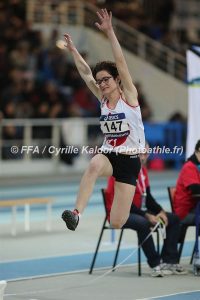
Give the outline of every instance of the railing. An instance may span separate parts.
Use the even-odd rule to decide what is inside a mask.
[[[190,33],[191,34],[193,35],[191,37],[194,42],[195,40],[197,44],[198,43],[199,29],[199,25],[200,5],[199,0],[189,0],[191,1],[185,0],[175,0],[175,12],[172,18],[171,25],[171,29],[177,32],[185,30],[190,37]]]
[[[54,171],[62,161],[73,165],[73,159],[88,161],[96,152],[97,148],[102,144],[103,138],[99,126],[99,120],[95,118],[79,119],[81,118],[71,118],[66,120],[60,119],[17,119],[3,120],[0,125],[0,176],[1,174],[1,165],[11,165],[11,163],[18,163],[17,168],[20,168],[28,162],[33,164],[39,160],[51,161]],[[145,123],[145,131],[146,137],[151,147],[165,147],[170,149],[170,153],[162,152],[153,152],[150,157],[150,160],[157,158],[167,161],[171,161],[175,164],[171,167],[179,168],[183,162],[185,157],[184,155],[185,151],[183,145],[185,146],[186,126],[179,123]],[[14,128],[16,133],[12,138],[7,138],[11,128]],[[178,153],[178,148],[182,148]],[[175,147],[176,151],[172,152]]]
[[[177,53],[169,48],[154,40],[139,32],[138,31],[117,19],[113,18],[116,33],[121,45],[123,46],[128,50],[135,54],[139,57],[143,59],[176,78],[183,81],[185,80],[186,72],[186,61],[185,57]],[[94,23],[96,19],[96,9],[90,5],[86,5],[85,8],[85,25],[89,27],[94,27]]]
[[[25,3],[27,4],[26,10],[27,20],[33,24],[46,24],[53,25],[58,24],[56,25],[62,24],[64,25],[69,24],[78,25],[83,24],[84,16],[84,3],[81,1],[58,1],[56,4],[55,1],[49,0],[29,0]]]
[[[133,28],[118,20],[113,17],[117,35],[122,46],[126,47],[130,51],[143,59],[180,80],[184,82],[186,75],[186,58],[167,47],[156,41],[139,32]],[[94,24],[96,20],[96,12],[98,8],[88,3],[80,1],[62,1],[55,5],[51,4],[50,0],[46,1],[44,0],[42,7],[40,4],[41,0],[27,0],[27,19],[32,24],[42,29],[43,26],[53,26],[57,25],[66,26],[67,24],[78,25],[85,25],[95,30]]]
[[[0,161],[2,160],[13,159],[32,160],[36,158],[48,158],[54,160],[59,160],[59,155],[53,155],[53,149],[57,149],[63,146],[64,147],[69,146],[80,147],[88,145],[93,145],[94,143],[102,143],[103,138],[99,130],[99,120],[96,118],[83,119],[77,118],[66,119],[68,120],[58,119],[4,119],[0,125]],[[7,131],[10,131],[10,128],[14,128],[16,133],[12,138],[8,137]],[[54,147],[49,152],[49,147]],[[85,150],[83,154],[87,154]]]

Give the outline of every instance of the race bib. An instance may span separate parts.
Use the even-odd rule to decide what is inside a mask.
[[[126,117],[124,113],[121,113],[117,114],[103,115],[100,117],[100,121],[101,129],[103,133],[108,138],[116,138],[128,136],[130,133],[129,126],[127,122]]]

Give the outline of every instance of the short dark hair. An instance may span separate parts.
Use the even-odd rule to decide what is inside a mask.
[[[195,151],[200,151],[200,140],[198,140],[195,146]]]
[[[92,71],[93,76],[96,80],[96,74],[101,71],[105,70],[106,71],[111,75],[112,75],[112,76],[115,80],[119,74],[115,63],[111,61],[101,61],[103,62],[98,62],[95,66]]]

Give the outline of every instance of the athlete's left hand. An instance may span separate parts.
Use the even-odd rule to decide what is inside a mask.
[[[106,33],[110,31],[111,29],[112,31],[112,14],[111,12],[109,13],[108,14],[107,9],[101,9],[101,11],[96,13],[98,14],[97,15],[99,19],[100,23],[96,22],[95,24],[99,30],[100,30]]]
[[[65,42],[66,42],[65,47],[71,52],[72,52],[76,49],[73,43],[71,36],[67,33],[64,34]]]

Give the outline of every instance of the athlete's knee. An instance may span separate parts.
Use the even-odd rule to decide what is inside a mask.
[[[91,159],[88,169],[88,172],[92,175],[100,175],[103,167],[102,164],[102,162],[95,157]]]
[[[115,222],[111,222],[111,224],[112,228],[117,229],[121,229],[124,224],[121,222],[113,221]]]
[[[112,228],[117,229],[121,229],[125,223],[126,221],[125,219],[119,218],[112,218],[110,219],[110,223],[112,227]]]

